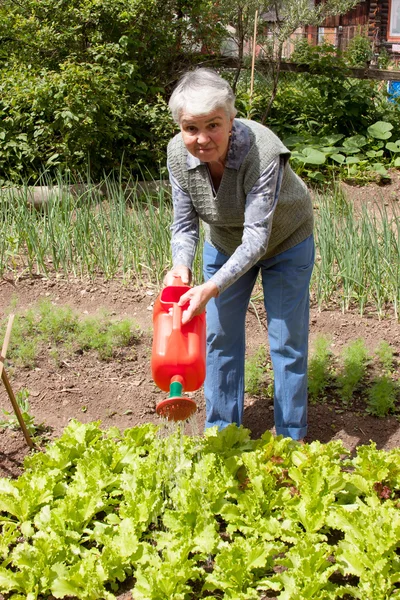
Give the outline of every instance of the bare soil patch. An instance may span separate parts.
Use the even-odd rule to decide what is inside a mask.
[[[9,374],[14,392],[26,387],[30,392],[30,411],[37,423],[43,423],[47,426],[49,439],[59,436],[72,418],[85,422],[100,420],[103,427],[117,426],[120,430],[147,422],[159,422],[155,409],[156,403],[166,396],[152,381],[150,366],[152,335],[152,309],[158,290],[153,287],[138,289],[133,285],[116,280],[111,282],[34,278],[23,278],[17,281],[3,281],[0,286],[1,315],[4,319],[9,310],[20,311],[33,306],[43,297],[58,305],[69,305],[83,316],[107,309],[116,319],[130,318],[136,322],[141,333],[137,342],[107,362],[100,360],[94,352],[75,354],[56,364],[46,348],[38,357],[38,365],[34,370],[10,368]],[[324,442],[334,439],[342,439],[346,447],[352,450],[358,445],[374,440],[379,448],[389,449],[400,445],[400,421],[394,416],[380,419],[366,414],[362,403],[344,411],[342,407],[329,402],[310,406],[308,441],[317,440]],[[400,347],[400,325],[392,316],[380,321],[372,314],[361,317],[355,312],[342,313],[336,309],[319,311],[314,305],[311,310],[311,346],[318,333],[331,336],[335,353],[351,340],[363,337],[371,353],[382,339],[396,349],[398,359]],[[23,460],[28,451],[22,432],[0,429],[0,476],[14,476],[20,474]],[[271,400],[246,397],[244,425],[250,429],[253,437],[259,437],[264,431],[273,429],[273,409]],[[250,308],[247,319],[247,342],[249,355],[268,342],[262,307],[257,306],[257,314]],[[198,406],[195,428],[188,432],[202,434],[205,410],[202,389],[193,394]],[[4,387],[0,391],[0,409],[10,410],[10,402]]]
[[[369,211],[373,211],[378,217],[382,209],[390,216],[394,214],[398,215],[400,208],[400,171],[395,169],[390,169],[390,178],[380,180],[380,181],[368,183],[368,185],[354,185],[345,182],[341,182],[340,187],[346,198],[353,203],[356,212],[361,210],[362,206],[367,206]]]

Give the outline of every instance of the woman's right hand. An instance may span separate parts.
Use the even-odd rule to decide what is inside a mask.
[[[174,284],[174,278],[180,277],[184,285],[190,285],[192,277],[191,272],[189,268],[183,265],[178,265],[167,272],[164,278],[163,283],[164,287],[169,286]]]

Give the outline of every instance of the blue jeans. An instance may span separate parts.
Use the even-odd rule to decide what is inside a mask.
[[[274,374],[274,412],[276,433],[298,440],[304,438],[307,432],[307,370],[309,315],[309,285],[314,262],[314,241],[311,235],[298,245],[272,258],[260,261],[218,297],[209,301],[207,305],[207,367],[204,388],[206,403],[206,427],[217,426],[222,429],[231,423],[241,424],[244,404],[245,324],[246,313],[257,275],[261,271],[265,307],[267,315],[269,345]],[[207,281],[230,258],[205,242],[203,254],[204,276]]]

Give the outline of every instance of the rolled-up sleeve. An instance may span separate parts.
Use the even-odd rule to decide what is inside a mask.
[[[189,194],[183,190],[174,176],[168,165],[169,177],[172,189],[173,209],[173,223],[171,227],[171,245],[173,266],[184,265],[191,269],[192,267],[199,239],[199,216],[194,208]]]
[[[261,259],[266,254],[271,231],[274,212],[278,201],[286,159],[286,157],[280,156],[273,160],[261,175],[249,193],[246,198],[244,227],[241,245],[236,250],[227,261],[211,279],[217,286],[220,293],[232,284]]]

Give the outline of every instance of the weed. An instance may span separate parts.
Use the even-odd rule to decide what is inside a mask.
[[[337,381],[339,388],[340,397],[345,404],[349,403],[355,390],[359,387],[366,374],[367,365],[369,360],[368,352],[363,339],[357,339],[350,343],[343,349],[342,356],[343,365],[341,370],[337,377]]]
[[[112,321],[110,317],[105,314],[100,316],[90,317],[80,320],[78,315],[69,307],[54,306],[48,301],[41,301],[38,306],[28,310],[25,314],[16,316],[14,323],[13,335],[10,345],[9,359],[17,365],[31,368],[35,366],[40,349],[44,346],[50,346],[49,354],[56,364],[60,364],[63,356],[80,351],[96,350],[101,359],[108,359],[112,357],[117,348],[130,346],[138,338],[138,333],[132,322],[126,319],[121,321]]]
[[[325,390],[328,385],[332,375],[332,368],[331,363],[332,357],[332,353],[330,349],[330,340],[326,337],[322,335],[318,335],[315,340],[314,351],[309,361],[308,372],[308,389],[311,402],[316,402],[319,396],[323,396]]]
[[[394,410],[397,396],[399,391],[398,386],[391,378],[389,375],[384,375],[377,378],[368,392],[367,408],[367,412],[375,416],[381,417],[385,417]]]
[[[78,315],[68,306],[61,307],[52,305],[50,301],[46,300],[41,300],[38,305],[38,309],[36,326],[39,333],[46,339],[48,339],[55,343],[63,342],[72,332],[73,335],[78,327]]]
[[[49,355],[53,362],[57,369],[58,368],[59,368],[61,364],[62,360],[59,348],[53,347],[50,349],[49,350]]]
[[[262,396],[273,397],[273,374],[271,364],[267,359],[267,353],[265,345],[261,345],[255,354],[246,360],[245,367],[245,391],[252,396]]]
[[[37,425],[33,417],[30,412],[30,407],[28,399],[29,397],[29,389],[23,388],[18,392],[17,392],[15,397],[27,429],[29,433],[32,437],[38,434],[38,433],[45,428],[43,424]],[[0,420],[0,427],[4,428],[19,429],[19,423],[17,418],[13,411],[8,411],[4,409],[2,411],[6,419]]]
[[[85,350],[95,349],[103,361],[111,358],[116,348],[129,346],[136,337],[132,330],[132,325],[130,321],[126,320],[118,322],[113,322],[108,318],[104,316],[101,320],[95,317],[91,317],[82,321],[76,342],[80,349]]]
[[[394,360],[394,351],[388,342],[382,341],[379,345],[375,352],[376,355],[384,371],[388,373],[392,372]]]
[[[25,368],[33,368],[36,366],[36,362],[38,351],[38,340],[34,339],[21,340],[18,346],[17,353],[15,353],[14,347],[10,353],[10,357],[14,355],[16,364]]]

